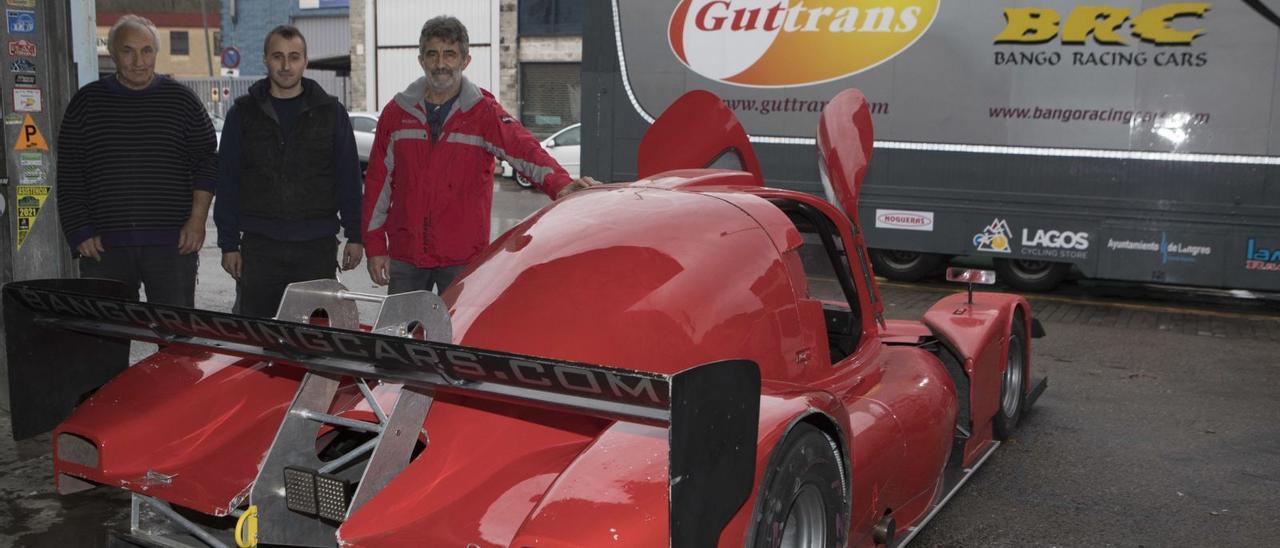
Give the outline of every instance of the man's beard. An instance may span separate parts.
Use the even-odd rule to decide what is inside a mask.
[[[427,80],[430,88],[434,91],[441,92],[450,91],[457,82],[457,73],[453,71],[449,71],[446,73],[439,73],[433,72]]]

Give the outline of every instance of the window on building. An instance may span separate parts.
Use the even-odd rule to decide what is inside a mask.
[[[213,51],[217,52],[221,52],[222,48],[222,36],[220,31],[214,31],[212,35],[212,47]]]
[[[548,136],[567,126],[580,121],[581,95],[581,63],[523,63],[521,67],[521,122],[532,133],[540,138]]]
[[[583,0],[520,0],[518,8],[519,36],[550,36],[581,35],[583,26]]]
[[[190,54],[189,43],[189,33],[186,31],[170,31],[169,35],[170,51],[170,55],[178,55],[185,56]]]

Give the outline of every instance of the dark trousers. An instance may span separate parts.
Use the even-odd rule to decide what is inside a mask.
[[[240,314],[261,317],[275,317],[287,285],[295,282],[336,278],[337,266],[337,239],[331,236],[314,240],[299,242],[280,241],[256,234],[245,233],[241,243],[242,271],[239,287],[240,293]]]
[[[420,268],[406,262],[392,259],[390,271],[390,282],[388,288],[388,294],[396,294],[420,290],[431,291],[434,286],[436,294],[441,294],[449,287],[465,265],[458,265],[430,268]]]
[[[132,298],[138,299],[140,286],[144,287],[148,302],[195,308],[194,298],[199,252],[182,255],[176,245],[127,246],[111,247],[101,253],[101,262],[87,257],[80,258],[80,270],[82,278],[100,278],[121,281],[130,288]]]

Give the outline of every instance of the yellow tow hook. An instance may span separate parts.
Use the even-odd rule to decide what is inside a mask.
[[[242,514],[239,518],[236,525],[234,534],[236,543],[239,548],[255,548],[258,544],[258,519],[257,515],[258,511],[256,505],[250,505]]]

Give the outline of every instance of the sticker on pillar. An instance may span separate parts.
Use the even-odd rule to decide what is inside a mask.
[[[15,7],[34,8],[36,0],[7,0],[7,5]]]
[[[15,34],[19,33],[24,34],[34,33],[36,30],[36,19],[34,11],[22,10],[6,10],[8,25],[8,29],[11,34]]]
[[[19,161],[19,166],[24,168],[29,167],[44,167],[44,158],[42,152],[21,152],[18,157]]]
[[[10,57],[37,57],[38,53],[38,48],[35,42],[23,39],[19,40],[10,40],[8,43],[8,49]]]
[[[3,217],[6,209],[7,202],[6,202],[3,194],[0,194],[0,217]]]
[[[33,74],[14,74],[14,86],[25,86],[36,87],[36,76]]]
[[[21,185],[16,188],[16,208],[18,224],[17,229],[16,248],[20,250],[27,236],[33,227],[40,212],[49,195],[51,187],[46,185]]]
[[[5,125],[20,125],[23,121],[22,116],[15,113],[12,113],[5,115],[4,120]]]
[[[40,167],[34,166],[27,166],[21,168],[19,181],[18,185],[41,185],[46,184],[46,176],[44,171]]]
[[[34,74],[38,68],[32,61],[22,58],[13,60],[10,64],[10,71],[16,73]]]
[[[48,146],[46,141],[33,119],[30,115],[26,115],[22,125],[15,139],[14,151],[48,150]]]
[[[38,89],[21,89],[13,88],[13,110],[17,112],[40,112],[43,110],[42,99],[42,90]]]

